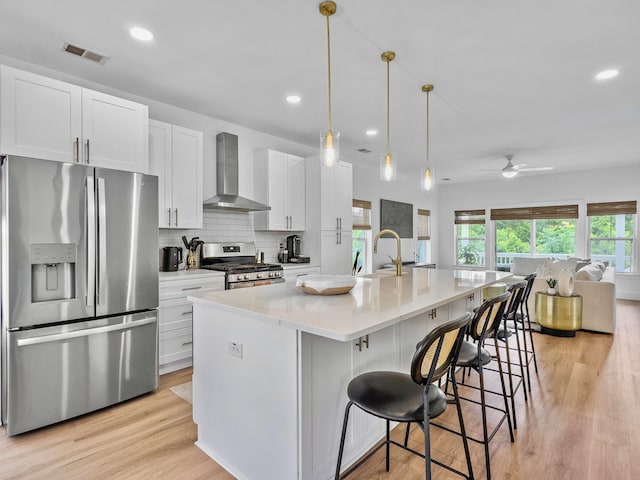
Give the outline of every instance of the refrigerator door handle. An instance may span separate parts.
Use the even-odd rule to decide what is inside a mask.
[[[87,239],[87,259],[86,264],[87,268],[86,275],[87,288],[86,303],[87,306],[93,306],[95,298],[95,268],[96,254],[95,250],[96,244],[95,201],[94,176],[86,176],[86,187],[85,191],[86,203]]]
[[[150,324],[157,321],[155,312],[154,311],[153,316],[130,322],[121,323],[114,325],[93,328],[56,334],[46,335],[38,337],[26,338],[17,340],[17,346],[20,347],[46,343],[57,342],[75,338],[122,330],[126,330]]]
[[[103,177],[98,177],[97,195],[98,211],[98,243],[97,247],[98,253],[98,260],[97,270],[98,274],[96,282],[97,294],[97,304],[101,305],[105,304],[106,297],[105,293],[106,279],[106,269],[107,265],[106,254],[107,250],[106,245],[106,212],[105,189],[105,181]]]

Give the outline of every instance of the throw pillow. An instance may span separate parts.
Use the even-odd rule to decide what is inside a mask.
[[[577,259],[565,260],[555,260],[547,259],[544,264],[543,276],[546,278],[558,278],[559,272],[563,269],[567,269],[573,273],[576,271]]]
[[[592,281],[601,281],[605,268],[604,264],[600,262],[595,262],[580,269],[575,275],[575,280]]]

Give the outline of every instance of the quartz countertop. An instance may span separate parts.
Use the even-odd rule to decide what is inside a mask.
[[[214,292],[187,298],[195,304],[206,305],[222,310],[241,311],[248,316],[317,335],[342,341],[349,341],[462,298],[477,290],[511,276],[509,272],[432,269],[418,268],[409,270],[401,277],[382,273],[357,278],[356,286],[348,294],[332,296],[310,295],[297,289],[294,282],[289,282],[250,288]]]

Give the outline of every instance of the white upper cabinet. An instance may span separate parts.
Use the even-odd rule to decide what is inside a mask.
[[[148,171],[148,110],[147,106],[91,90],[82,89],[82,108],[83,158],[85,163],[96,166],[144,173]]]
[[[130,171],[148,172],[148,110],[147,106],[6,66],[0,66],[0,149],[4,153],[67,162],[72,162]]]
[[[201,132],[153,120],[149,120],[149,167],[150,173],[159,176],[159,228],[202,228],[203,222],[203,188],[202,183],[203,161],[203,136]]]
[[[352,231],[352,164],[344,162],[339,162],[332,167],[320,166],[320,185],[322,200],[320,203],[321,215],[321,230],[337,230]]]
[[[305,160],[301,157],[271,150],[264,150],[256,153],[254,161],[254,199],[270,206],[272,210],[264,212],[256,212],[254,217],[256,229],[263,230],[286,231],[305,231],[305,204],[306,200],[305,187]]]

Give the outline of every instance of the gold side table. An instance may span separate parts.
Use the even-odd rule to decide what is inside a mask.
[[[575,332],[582,328],[582,296],[578,295],[574,295],[566,297],[557,295],[552,295],[542,292],[536,292],[535,303],[535,308],[536,320],[541,326],[541,331],[548,334],[568,337],[575,336]]]

